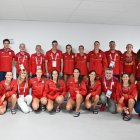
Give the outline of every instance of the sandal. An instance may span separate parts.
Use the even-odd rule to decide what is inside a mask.
[[[46,109],[44,105],[41,105],[41,111],[45,111]]]
[[[130,115],[125,115],[124,117],[123,115],[123,120],[126,121],[130,121],[132,119]]]
[[[94,109],[93,110],[93,114],[98,114],[98,109],[96,108]]]
[[[58,113],[62,110],[60,108],[56,108],[56,113]]]
[[[79,117],[80,116],[80,112],[75,112],[73,116],[75,117]]]
[[[14,114],[12,115],[16,114],[16,110],[15,109],[11,109],[11,114]]]

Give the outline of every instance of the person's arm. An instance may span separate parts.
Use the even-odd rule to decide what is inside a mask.
[[[12,87],[12,90],[7,92],[6,92],[5,96],[8,97],[13,96],[11,95],[16,94],[17,90],[17,82],[15,80]]]
[[[97,85],[98,83],[96,90],[93,92],[91,92],[92,97],[93,96],[102,94],[101,93],[101,84],[98,80],[98,82]]]

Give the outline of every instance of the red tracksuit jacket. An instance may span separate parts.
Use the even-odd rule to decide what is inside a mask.
[[[42,77],[39,81],[37,78],[37,77],[31,79],[30,80],[29,84],[32,89],[32,97],[35,98],[42,99],[40,98],[45,97],[43,94],[45,87],[45,83],[47,81],[43,78]]]
[[[87,89],[87,94],[90,94],[91,92],[91,96],[94,97],[96,95],[100,95],[101,93],[101,82],[98,80],[96,80],[95,84],[90,86],[89,88],[88,85],[88,79],[86,79],[85,82]]]
[[[94,50],[92,51],[90,51],[88,55],[89,68],[89,72],[91,70],[95,70],[97,74],[97,75],[101,77],[104,73],[105,69],[109,66],[108,65],[105,53],[103,51],[99,50],[99,53],[96,54]]]
[[[26,69],[27,73],[30,73],[30,54],[26,52],[25,51],[23,56],[23,54],[20,53],[22,52],[18,52],[15,57],[16,65],[16,73],[19,74],[21,70],[19,66],[19,65],[23,64],[24,68]]]
[[[113,79],[108,80],[104,77],[102,77],[101,80],[101,91],[105,93],[106,95],[107,90],[111,90],[112,92],[111,97],[109,97],[115,101],[116,101],[116,86],[118,82],[118,79],[115,77],[113,77]]]
[[[121,62],[122,53],[120,51],[116,50],[115,49],[115,53],[112,53],[110,50],[105,52],[106,54],[106,55],[108,63],[108,68],[110,65],[111,61],[115,62],[115,64],[113,68],[113,75],[121,75],[121,69],[120,68],[122,63]]]
[[[64,98],[66,94],[66,86],[63,80],[58,81],[60,82],[60,87],[58,88],[56,84],[57,83],[54,83],[52,79],[50,79],[46,81],[45,88],[43,95],[47,97],[47,98],[51,100],[55,100],[58,96],[62,95]]]
[[[18,98],[20,94],[21,95],[24,95],[24,97],[28,95],[29,93],[29,81],[30,81],[29,79],[27,85],[25,81],[24,81],[19,85],[18,86],[18,91],[17,89],[18,93]]]
[[[13,78],[10,84],[11,85],[5,85],[5,80],[1,81],[0,84],[0,105],[2,105],[1,101],[1,97],[5,94],[6,97],[5,100],[9,100],[7,99],[14,94],[16,94],[17,90],[17,81],[14,79]]]
[[[15,54],[13,50],[9,49],[7,50],[9,51],[5,51],[5,49],[0,49],[0,71],[5,72],[12,72],[12,62],[15,57]]]
[[[129,99],[135,99],[137,95],[137,89],[135,84],[133,83],[131,83],[130,87],[126,88],[122,87],[122,83],[118,83],[116,88],[116,92],[117,102],[119,103],[120,98],[123,96],[124,96],[124,104],[123,102],[122,106],[125,106],[127,103]],[[126,95],[128,96],[125,96]]]
[[[73,74],[74,65],[75,61],[74,63],[74,57],[75,57],[73,53],[69,54],[68,53],[64,53],[63,56],[63,61],[64,71],[63,69],[64,74]]]
[[[80,53],[77,53],[75,56],[75,67],[79,69],[80,71],[80,75],[84,75],[84,76],[88,74],[87,61],[87,55],[85,52],[81,57]]]
[[[126,55],[126,51],[122,56],[122,62],[121,69],[121,73],[124,73],[125,72],[129,74],[133,74],[135,77],[136,71],[136,55],[133,51],[132,53],[132,56],[130,57]]]
[[[47,64],[48,68],[48,72],[50,73],[54,70],[58,70],[60,73],[61,69],[61,59],[63,59],[63,56],[62,51],[58,50],[57,51],[55,54],[51,51],[53,50],[50,50],[46,52],[46,59],[48,62],[48,66]],[[56,61],[56,66],[53,66],[53,61]]]
[[[74,91],[79,91],[82,96],[83,94],[83,96],[87,94],[87,92],[86,85],[84,81],[83,80],[79,86],[78,82],[75,82],[74,77],[71,77],[67,82],[67,90],[70,94],[70,98],[73,100],[76,100],[76,92]]]
[[[42,54],[39,56],[37,56],[37,53],[35,53],[31,55],[30,64],[30,73],[32,74],[36,74],[37,67],[41,67],[41,68],[43,72],[44,75],[45,73],[45,58],[44,54],[40,53]]]

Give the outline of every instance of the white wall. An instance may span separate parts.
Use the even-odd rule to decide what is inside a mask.
[[[19,51],[18,47],[20,43],[24,42],[26,44],[28,52],[31,53],[29,54],[34,53],[34,49],[36,44],[40,44],[45,52],[51,48],[51,43],[54,39],[58,41],[60,46],[61,46],[61,50],[65,51],[65,45],[69,43],[70,44],[74,47],[75,51],[77,51],[77,47],[82,43],[85,47],[86,52],[91,50],[92,48],[93,42],[98,39],[101,43],[101,49],[104,50],[108,50],[108,42],[111,40],[115,40],[117,45],[117,49],[121,50],[123,52],[125,49],[126,44],[131,43],[134,45],[134,49],[135,53],[139,48],[140,50],[140,26],[133,26],[101,25],[88,24],[62,23],[41,22],[35,21],[0,21],[0,43],[1,47],[0,48],[2,48],[2,40],[5,38],[14,39],[14,43],[11,47],[16,53]]]
[[[51,45],[51,41],[55,39],[60,43],[61,49],[65,51],[65,45],[69,43],[76,49],[77,49],[78,45],[83,44],[85,47],[86,51],[88,51],[92,49],[93,42],[98,39],[101,43],[101,49],[103,50],[107,50],[108,48],[108,42],[111,40],[115,40],[117,45],[117,49],[124,51],[127,43],[132,43],[134,46],[134,51],[137,51],[140,47],[140,26],[126,26],[104,25],[85,24],[65,23],[52,23],[48,22],[26,21],[0,21],[0,43],[1,47],[0,48],[2,48],[2,41],[5,37],[6,38],[14,39],[14,45],[11,45],[11,48],[15,50],[15,52],[19,52],[18,47],[19,43],[23,42],[27,45],[28,51],[29,53],[33,53],[36,44],[41,44],[45,52],[50,49]]]

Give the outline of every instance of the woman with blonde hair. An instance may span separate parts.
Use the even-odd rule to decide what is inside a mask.
[[[30,105],[32,101],[32,97],[29,93],[29,88],[28,75],[27,71],[24,69],[20,71],[18,79],[17,80],[18,90],[17,94],[18,92],[17,96],[18,94],[18,99],[17,101],[18,105],[23,113],[28,113],[33,110],[31,109]]]

